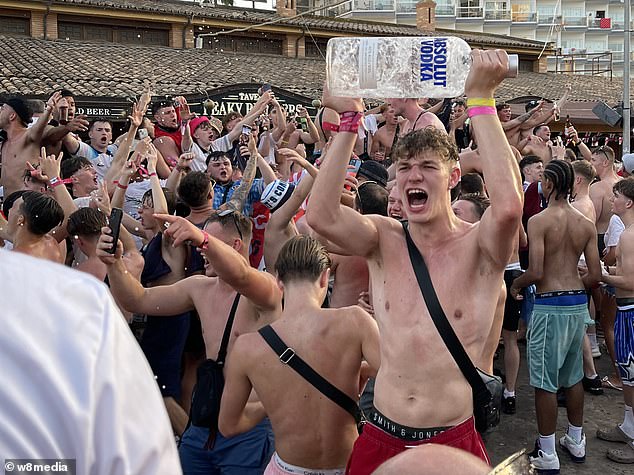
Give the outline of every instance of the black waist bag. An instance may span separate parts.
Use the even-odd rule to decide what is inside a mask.
[[[207,358],[197,369],[197,378],[195,387],[192,395],[191,410],[191,424],[200,427],[208,428],[217,431],[218,420],[221,397],[224,386],[223,364],[220,364],[216,361]]]
[[[493,376],[477,368],[478,373],[484,384],[487,391],[479,394],[473,389],[473,401],[475,425],[477,430],[482,434],[490,431],[499,424],[503,391],[503,384],[501,378],[497,376]]]
[[[189,424],[194,426],[208,428],[210,432],[209,438],[205,446],[206,450],[213,447],[218,430],[218,420],[222,393],[224,386],[224,378],[223,369],[232,327],[240,296],[238,293],[234,300],[224,332],[216,361],[207,358],[197,369],[197,380],[192,395]]]

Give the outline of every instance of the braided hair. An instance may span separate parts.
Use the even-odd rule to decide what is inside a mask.
[[[574,172],[572,166],[569,162],[562,160],[551,160],[546,166],[544,172],[544,178],[549,180],[553,185],[553,189],[547,198],[548,202],[554,192],[555,194],[555,200],[562,198],[569,200],[571,199],[573,193],[574,179]]]

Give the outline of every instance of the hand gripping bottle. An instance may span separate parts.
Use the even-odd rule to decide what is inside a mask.
[[[330,92],[333,96],[346,97],[381,98],[417,98],[421,97],[442,98],[450,98],[462,95],[471,64],[471,47],[459,37],[393,37],[357,38],[334,38],[329,40],[327,46],[327,81]],[[518,62],[518,55],[509,55],[509,73],[507,77],[517,76]]]

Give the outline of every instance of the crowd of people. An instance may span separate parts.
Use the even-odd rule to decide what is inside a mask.
[[[348,474],[444,473],[458,463],[462,473],[488,473],[491,463],[477,423],[479,399],[440,332],[437,318],[440,307],[472,365],[491,378],[497,345],[504,344],[502,411],[509,415],[530,402],[516,399],[521,339],[525,338],[530,385],[534,388],[537,438],[527,460],[541,473],[560,473],[556,437],[557,405],[566,405],[569,425],[559,440],[560,451],[579,463],[585,462],[587,436],[583,429],[584,394],[597,395],[608,386],[622,391],[625,405],[623,422],[599,429],[595,437],[617,443],[606,455],[618,463],[634,463],[634,177],[634,153],[618,157],[608,143],[591,150],[568,120],[563,135],[551,135],[549,127],[566,101],[528,103],[524,114],[513,118],[509,106],[494,99],[509,66],[506,52],[475,50],[464,97],[444,100],[390,98],[371,109],[360,99],[331,97],[326,89],[315,118],[303,108],[291,117],[269,88],[262,88],[259,100],[245,117],[233,112],[221,119],[193,114],[184,97],[155,101],[146,90],[130,113],[128,130],[115,139],[110,121],[78,116],[72,91],[54,91],[46,103],[11,97],[0,108],[0,154],[3,215],[0,219],[0,265],[18,266],[15,252],[39,259],[23,264],[38,289],[38,265],[50,276],[45,260],[71,267],[58,277],[75,283],[59,312],[82,310],[81,295],[107,285],[109,310],[130,335],[118,335],[129,360],[113,359],[137,369],[140,382],[154,375],[154,383],[129,382],[139,406],[145,405],[144,391],[155,392],[138,418],[152,425],[150,409],[157,415],[145,449],[96,452],[122,460],[123,473],[175,473],[179,464],[185,474]],[[600,354],[595,326],[600,325],[615,373],[599,377],[592,358]],[[114,423],[133,424],[135,408],[124,413],[112,409]],[[110,404],[129,397],[121,387],[102,396]],[[65,338],[92,341],[76,321],[77,332],[65,332]],[[419,278],[418,253],[431,280],[427,287]],[[91,362],[96,350],[87,346],[83,350]],[[440,304],[429,304],[429,286]],[[141,441],[149,430],[138,426]],[[80,271],[93,277],[77,281]],[[117,387],[117,378],[102,384]]]

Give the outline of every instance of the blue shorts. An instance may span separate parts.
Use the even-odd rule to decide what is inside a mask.
[[[555,393],[559,387],[569,388],[581,381],[584,375],[583,370],[582,345],[587,323],[590,319],[587,307],[587,297],[584,291],[573,291],[573,294],[550,296],[543,294],[537,294],[527,334],[527,356],[530,380],[530,385],[536,388]]]
[[[616,364],[620,374],[623,384],[629,386],[634,387],[634,310],[633,306],[628,306],[624,308],[619,306],[616,316],[614,328],[615,333],[614,337]]]
[[[184,475],[262,475],[274,451],[274,441],[272,428],[268,418],[249,431],[231,438],[225,438],[218,432],[213,448],[209,450],[205,448],[209,435],[209,429],[193,426],[188,427],[182,437],[179,448],[179,454]]]

